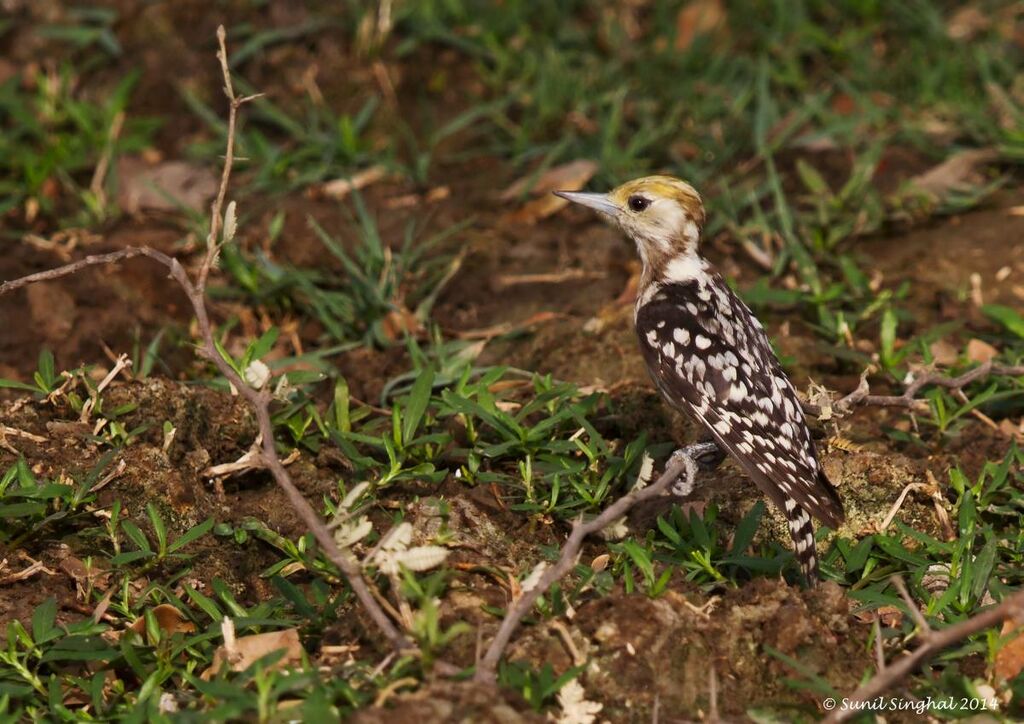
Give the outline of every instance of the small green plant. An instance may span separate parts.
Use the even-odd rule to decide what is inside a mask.
[[[545,663],[539,668],[534,668],[522,661],[501,662],[498,674],[498,681],[501,686],[518,691],[535,711],[540,711],[546,706],[554,702],[554,698],[562,687],[581,673],[584,667],[574,667],[557,676],[550,663]]]
[[[0,85],[0,155],[6,160],[0,174],[0,216],[19,210],[30,220],[40,213],[65,224],[101,222],[114,212],[109,200],[115,181],[112,175],[94,180],[93,175],[102,155],[107,153],[109,162],[121,154],[137,152],[148,147],[156,126],[154,121],[124,117],[137,76],[127,75],[102,103],[84,99],[81,93],[81,83],[67,66],[54,74],[37,76],[33,89],[27,89],[17,75]],[[124,120],[120,133],[113,132]]]
[[[290,113],[264,97],[252,103],[244,126],[239,127],[237,139],[240,151],[254,172],[252,179],[253,187],[262,191],[287,191],[328,180],[347,177],[359,169],[377,161],[366,133],[374,117],[379,102],[374,98],[369,98],[355,114],[336,114],[328,104],[306,102],[297,113]],[[193,93],[186,91],[183,96],[192,110],[216,132],[215,137],[194,147],[193,153],[204,158],[214,158],[223,152],[226,139],[226,123]],[[240,92],[248,94],[252,92],[241,80],[235,79]]]

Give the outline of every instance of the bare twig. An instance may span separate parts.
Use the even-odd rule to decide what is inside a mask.
[[[234,161],[235,134],[238,110],[242,105],[264,95],[260,94],[241,97],[236,95],[231,78],[226,45],[226,34],[223,24],[217,28],[218,50],[217,57],[220,63],[224,82],[224,92],[229,101],[229,111],[225,156],[221,179],[217,194],[211,208],[211,219],[204,260],[200,268],[197,286],[200,293],[204,293],[209,273],[216,263],[222,243],[221,232],[223,225],[223,208]]]
[[[918,633],[923,644],[912,652],[883,668],[873,677],[849,696],[843,699],[843,706],[835,709],[822,721],[826,724],[835,724],[846,721],[863,713],[863,704],[873,700],[894,687],[922,664],[946,648],[974,634],[999,624],[1006,619],[1020,619],[1024,614],[1024,591],[1018,591],[1007,597],[999,604],[955,625],[939,630],[924,628]],[[921,615],[912,601],[908,604],[917,614],[916,618]]]
[[[927,404],[917,397],[924,387],[933,386],[959,391],[971,383],[985,379],[991,376],[1024,376],[1024,365],[1005,365],[995,364],[990,360],[958,376],[952,377],[935,372],[925,373],[913,379],[900,395],[872,395],[865,376],[862,377],[857,389],[834,402],[830,408],[841,414],[850,412],[854,407],[864,406],[900,407],[914,409]],[[807,413],[817,416],[822,415],[823,407],[811,403],[804,403],[803,408]]]
[[[512,636],[522,620],[532,609],[538,598],[574,567],[585,537],[598,532],[622,518],[633,506],[660,495],[668,489],[671,484],[684,475],[688,483],[693,483],[697,470],[694,458],[714,447],[714,443],[697,443],[682,449],[674,455],[660,478],[650,486],[640,489],[636,488],[613,503],[597,516],[586,523],[581,518],[576,521],[556,563],[544,571],[533,585],[524,585],[522,593],[511,605],[495,636],[477,667],[475,681],[493,684],[498,663]]]
[[[185,293],[192,307],[203,343],[198,352],[210,360],[254,410],[262,443],[258,453],[258,460],[265,469],[269,470],[295,510],[317,540],[327,558],[339,568],[370,617],[396,650],[407,650],[415,648],[392,622],[374,598],[362,574],[359,563],[348,553],[340,549],[324,522],[296,487],[277,453],[270,411],[271,391],[250,386],[218,352],[206,304],[205,289],[207,277],[217,258],[223,206],[231,173],[237,108],[255,96],[239,98],[234,94],[228,69],[224,27],[220,26],[217,33],[220,49],[218,55],[225,78],[225,91],[231,103],[228,127],[227,149],[220,187],[212,209],[211,227],[206,253],[195,282],[176,258],[147,247],[132,247],[101,255],[94,255],[67,265],[0,284],[0,296],[37,282],[59,279],[91,266],[109,264],[138,256],[145,256],[163,265]]]
[[[876,618],[873,623],[873,630],[874,644],[876,663],[876,668],[879,673],[883,672],[886,668],[880,619]]]
[[[123,110],[115,114],[108,132],[107,142],[101,157],[95,169],[90,185],[90,190],[100,208],[105,210],[107,203],[107,198],[105,188],[105,183],[116,143],[121,133],[125,119],[125,114]]]
[[[914,619],[921,633],[926,637],[932,635],[932,629],[911,596],[902,577],[895,575],[890,580],[904,601],[911,615]]]
[[[110,264],[137,256],[159,254],[163,259],[157,259],[163,263],[165,258],[169,263],[170,258],[151,250],[133,247],[128,247],[114,252],[88,256],[78,261],[62,266],[0,283],[0,296],[35,283],[55,280],[78,272],[87,267]]]

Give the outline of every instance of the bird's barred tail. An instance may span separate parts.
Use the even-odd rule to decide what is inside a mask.
[[[785,504],[785,510],[789,528],[794,545],[797,560],[809,586],[816,586],[820,579],[818,563],[816,554],[814,530],[811,518],[805,509],[791,499],[786,499]]]

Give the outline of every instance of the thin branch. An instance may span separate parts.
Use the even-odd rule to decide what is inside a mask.
[[[129,247],[114,252],[88,256],[80,260],[57,268],[51,269],[8,281],[0,283],[0,296],[35,283],[55,280],[75,273],[87,267],[114,263],[122,260],[147,254],[142,248]]]
[[[514,633],[523,619],[532,609],[538,598],[574,567],[585,537],[598,532],[622,518],[635,505],[660,495],[668,489],[671,484],[685,474],[688,483],[692,483],[696,475],[697,469],[694,459],[714,447],[714,443],[696,443],[680,450],[672,457],[663,474],[654,484],[640,489],[634,489],[616,501],[594,518],[586,522],[581,519],[576,521],[556,563],[545,570],[535,584],[524,588],[519,598],[514,601],[505,616],[495,636],[478,666],[474,677],[477,682],[494,684],[498,663]]]
[[[876,618],[873,623],[872,630],[874,640],[874,644],[877,672],[880,673],[884,671],[886,667],[885,660],[880,619]]]
[[[240,97],[235,94],[231,77],[226,44],[226,32],[223,25],[219,25],[217,31],[218,47],[217,57],[221,67],[224,83],[223,90],[229,102],[225,159],[220,183],[217,194],[211,208],[210,230],[207,238],[206,253],[199,271],[198,281],[196,285],[200,292],[204,293],[210,270],[215,266],[222,245],[221,234],[223,223],[223,208],[231,175],[233,170],[237,115],[241,105],[261,96],[262,94]]]
[[[921,665],[946,648],[979,632],[997,625],[1008,619],[1020,619],[1024,614],[1024,591],[1019,591],[1004,599],[1001,603],[957,624],[941,630],[930,629],[921,632],[922,645],[910,653],[887,666],[849,696],[842,699],[843,706],[836,708],[823,720],[824,724],[837,724],[863,714],[863,704],[873,700],[894,687]]]
[[[863,375],[857,389],[831,404],[831,409],[843,415],[858,406],[902,407],[911,409],[926,404],[917,396],[925,387],[934,386],[958,391],[972,383],[993,376],[1024,376],[1024,365],[1005,365],[995,364],[990,360],[958,376],[953,377],[934,372],[923,374],[915,378],[900,395],[872,395],[865,375]],[[820,416],[824,411],[821,406],[810,403],[803,403],[803,408],[809,415]]]
[[[901,576],[893,575],[890,580],[904,601],[911,615],[914,619],[920,631],[922,636],[926,637],[932,635],[933,631],[922,613],[910,595],[904,581]]]

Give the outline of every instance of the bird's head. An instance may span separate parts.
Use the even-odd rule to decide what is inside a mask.
[[[560,191],[554,192],[569,201],[593,208],[611,219],[635,242],[645,266],[653,271],[675,257],[696,254],[701,230],[705,220],[705,213],[701,197],[691,185],[677,178],[666,176],[649,176],[627,182],[607,193],[595,193]]]

